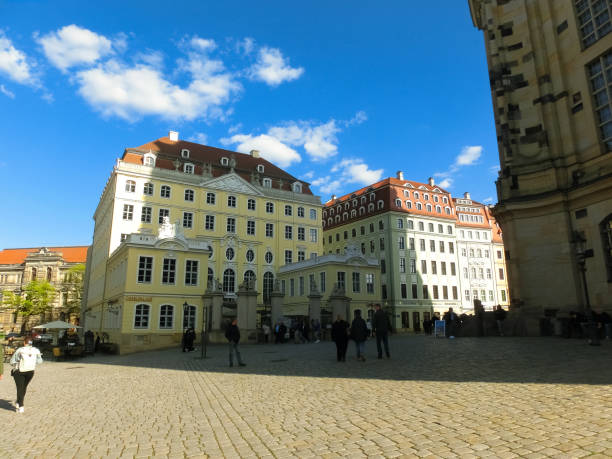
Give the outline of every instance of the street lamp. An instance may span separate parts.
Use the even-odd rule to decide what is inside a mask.
[[[594,254],[592,249],[586,249],[586,239],[581,232],[575,230],[573,236],[573,241],[575,245],[578,269],[580,273],[585,296],[585,310],[587,317],[587,330],[588,341],[590,345],[599,345],[596,326],[593,313],[591,307],[586,276],[586,259],[593,257]]]

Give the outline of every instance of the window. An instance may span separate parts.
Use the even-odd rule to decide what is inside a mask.
[[[315,220],[317,219],[317,213],[316,209],[310,209],[309,214],[310,215],[310,219]]]
[[[302,193],[302,184],[298,182],[297,182],[295,183],[294,183],[292,188],[294,193]]]
[[[292,263],[292,251],[290,250],[285,250],[285,264],[288,264]]]
[[[353,292],[358,293],[360,292],[360,273],[358,272],[353,272],[352,275],[352,284]]]
[[[193,224],[193,213],[191,212],[184,212],[183,215],[183,227],[188,228],[192,228]]]
[[[297,210],[297,216],[302,218],[305,217],[305,209],[302,207],[298,207]]]
[[[312,229],[312,228],[309,230],[310,234],[310,242],[317,242],[318,240],[318,233],[317,229]]]
[[[270,223],[266,223],[266,237],[273,237],[274,235],[274,224]]]
[[[337,271],[337,282],[339,289],[344,290],[346,289],[345,278],[345,272],[343,272],[339,271],[338,273]]]
[[[305,228],[301,227],[298,227],[297,239],[303,241],[305,240]]]
[[[235,196],[231,196],[230,194],[227,199],[227,206],[233,208],[235,208],[237,205],[237,201]]]
[[[405,248],[405,238],[402,236],[401,235],[398,239],[398,247],[400,250],[404,250]]]
[[[416,260],[414,259],[410,259],[410,272],[411,274],[415,274],[416,272]]]
[[[127,192],[135,192],[136,183],[132,180],[128,180],[126,181],[125,190]]]
[[[406,262],[405,258],[399,258],[399,272],[401,273],[405,273],[406,271]]]
[[[222,157],[220,160],[221,165],[226,166],[230,165],[229,164],[229,159],[226,157]]]
[[[415,229],[414,228],[414,224],[413,220],[408,220],[407,223],[407,228],[411,230]]]
[[[128,204],[124,204],[123,209],[123,220],[127,220],[131,221],[133,218],[133,205]]]
[[[326,274],[325,272],[321,272],[320,275],[320,292],[323,293],[325,292],[326,288]]]
[[[400,288],[401,293],[401,297],[402,299],[406,299],[407,297],[407,287],[405,283],[401,283]]]
[[[145,155],[144,160],[144,164],[145,166],[154,167],[155,165],[155,157],[151,155]]]
[[[447,274],[446,269],[446,262],[443,261],[440,263],[441,267],[441,273],[442,275],[446,275]]]
[[[471,277],[472,279],[476,279],[477,275],[476,274],[476,269],[477,268],[473,267],[471,269]]]
[[[427,205],[426,203],[426,209],[428,212],[432,212],[432,205],[428,203]]]
[[[215,216],[213,215],[206,215],[205,218],[205,229],[208,230],[214,230],[215,222]]]
[[[186,163],[185,165],[184,163],[184,173],[191,174],[195,173],[194,172],[194,165],[190,163]]]
[[[160,307],[159,324],[159,329],[169,329],[173,328],[173,321],[174,307],[171,305],[163,305]]]
[[[431,252],[435,252],[436,251],[435,240],[430,240],[430,250]]]
[[[439,299],[438,285],[434,285],[433,288],[433,298],[435,299]]]
[[[196,322],[196,306],[186,305],[183,310],[183,329],[190,328],[195,328]]]
[[[344,238],[345,240],[348,239],[348,232],[346,231],[344,231],[343,236],[344,234]]]
[[[504,290],[502,290],[500,291],[502,302],[506,302],[507,301],[506,296],[506,291]]]
[[[160,208],[159,210],[158,217],[158,223],[161,224],[164,222],[164,218],[167,217],[169,218],[169,209],[164,209]]]
[[[152,268],[153,258],[145,256],[140,256],[139,259],[138,280],[137,278],[138,283],[150,283],[152,276]],[[34,274],[32,278],[35,278]]]
[[[387,299],[387,288],[385,284],[381,285],[381,298],[383,299]]]
[[[401,208],[402,206],[402,200],[400,199],[395,199],[395,203],[396,207],[397,207]]]
[[[437,274],[437,262],[435,261],[431,261],[431,273],[435,275]]]
[[[209,192],[208,192],[206,196],[206,203],[210,205],[215,205],[216,203],[216,197],[215,193]]]
[[[445,251],[445,246],[444,241],[439,241],[439,249],[440,253],[444,253]]]
[[[247,222],[247,229],[246,231],[247,235],[255,235],[255,221],[250,220],[248,221]]]
[[[384,230],[384,224],[382,220],[380,221],[379,222],[379,230]]]
[[[418,222],[418,230],[420,231],[424,231],[424,223],[422,222]]]
[[[135,306],[134,325],[134,329],[147,329],[149,325],[150,306],[145,304],[138,304]]]
[[[246,283],[255,280],[255,273],[251,270],[246,270],[243,277],[243,281]]]
[[[429,295],[428,286],[426,285],[422,285],[422,289],[423,299],[429,299]]]
[[[457,300],[458,298],[458,290],[457,286],[452,286],[452,295],[454,300]]]
[[[454,262],[451,262],[450,264],[451,270],[451,274],[452,276],[456,276],[456,266]]]
[[[145,183],[144,186],[143,193],[146,195],[153,195],[154,190],[154,186],[153,184],[148,182],[149,183]]]
[[[292,206],[288,205],[285,205],[284,212],[285,216],[292,216]]]
[[[372,240],[370,240],[370,251],[372,254],[375,250],[375,242]]]
[[[166,185],[162,185],[160,191],[160,196],[163,198],[170,198],[171,194],[171,190],[170,186]]]
[[[226,259],[231,261],[232,260],[234,259],[235,253],[233,248],[230,247],[226,249]]]
[[[293,237],[292,226],[288,225],[286,225],[285,228],[285,239],[292,239]]]
[[[294,296],[295,294],[295,279],[291,278],[293,279],[290,279],[290,296]]]
[[[423,239],[421,239],[419,240],[420,244],[420,249],[421,251],[425,251],[426,249],[425,240]]]
[[[428,226],[428,231],[430,232],[434,232],[434,227],[433,223],[429,223]]]
[[[266,263],[271,264],[273,260],[273,254],[269,251],[268,250],[265,254],[264,259]]]
[[[297,261],[304,261],[305,259],[305,251],[301,250],[298,250],[298,254]]]
[[[227,220],[226,225],[226,229],[227,233],[235,233],[236,231],[236,222],[235,218],[231,217],[228,217]]]
[[[194,286],[197,285],[198,279],[198,260],[186,260],[185,275],[185,285],[190,285]]]
[[[607,53],[588,65],[587,69],[591,85],[591,90],[596,117],[596,122],[599,126],[601,138],[608,152],[612,150],[612,55],[612,51],[608,51]],[[608,0],[608,11],[600,16],[607,15],[607,34],[612,28],[609,15],[612,13],[612,7]]]
[[[461,248],[461,254],[464,258],[465,257],[467,256],[467,252],[466,248]]]
[[[452,242],[450,242],[448,243],[449,247],[449,253],[454,254],[454,243]]]
[[[489,290],[489,301],[492,302],[494,301],[494,297],[493,292],[492,290]]]
[[[175,284],[176,266],[176,259],[170,258],[163,258],[162,277],[162,284]]]
[[[374,224],[372,223],[370,223],[369,228],[370,233],[374,232]]]
[[[409,238],[409,249],[411,250],[415,250],[415,239],[413,238]]]
[[[474,257],[475,256],[474,253],[475,255],[474,249],[469,249],[469,255],[470,257]]]
[[[146,207],[146,206],[142,208],[141,218],[141,222],[146,223],[151,223],[152,219],[152,208],[150,207]]]
[[[448,288],[447,286],[443,286],[442,288],[443,292],[443,299],[448,299]]]
[[[486,272],[487,276],[487,279],[491,279],[492,277],[492,273],[490,268],[487,268]]]
[[[502,257],[502,252],[501,250],[497,250],[496,253],[497,259],[501,259]]]
[[[503,268],[499,268],[499,280],[504,280],[504,272]]]
[[[245,256],[248,263],[249,261],[249,263],[253,262],[254,258],[254,252],[252,249],[248,249]]]
[[[235,272],[231,269],[226,269],[223,274],[222,292],[226,293],[233,293],[235,290]]]
[[[482,251],[481,249],[477,249],[477,257],[480,258],[482,257]]]
[[[263,278],[263,295],[264,303],[268,304],[270,301],[270,297],[273,290],[274,284],[274,275],[270,272],[265,272]],[[284,292],[284,285],[283,287],[283,294]]]
[[[262,183],[263,187],[270,188],[272,188],[272,180],[269,178],[263,178]]]
[[[247,202],[247,209],[250,210],[255,211],[256,209],[256,203],[255,199],[248,199]]]
[[[421,273],[423,274],[427,274],[427,264],[426,260],[421,260]]]
[[[379,246],[381,251],[383,251],[385,249],[385,245],[384,238],[380,238],[379,241]]]
[[[194,200],[194,191],[190,189],[186,189],[184,193],[184,197],[185,201],[188,201],[193,202]]]
[[[369,295],[374,293],[374,275],[370,273],[365,274],[366,286],[366,291]]]
[[[403,229],[404,225],[403,227],[403,220],[402,218],[398,218],[397,221],[397,228],[399,229]]]
[[[271,202],[266,202],[266,213],[273,213],[274,211],[274,204]]]
[[[609,1],[603,0],[575,0],[576,8],[577,21],[582,39],[582,42],[585,48],[590,46],[608,34],[612,29],[611,19],[612,11],[612,5]]]
[[[184,158],[189,158],[190,152],[188,149],[182,149],[181,152],[181,157]]]
[[[381,273],[384,274],[386,273],[386,264],[385,259],[381,259],[380,262]]]

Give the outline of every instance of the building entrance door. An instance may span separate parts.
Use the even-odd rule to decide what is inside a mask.
[[[413,327],[415,332],[419,332],[421,331],[420,320],[420,314],[418,311],[414,311],[413,314]]]
[[[410,327],[409,312],[402,312],[401,315],[402,324],[402,328],[406,329]]]

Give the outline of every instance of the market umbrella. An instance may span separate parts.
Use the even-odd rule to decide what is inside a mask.
[[[54,321],[49,323],[43,324],[33,327],[35,329],[41,329],[56,330],[53,334],[53,345],[57,344],[59,330],[64,329],[81,328],[81,327],[73,324],[57,320],[59,321]]]

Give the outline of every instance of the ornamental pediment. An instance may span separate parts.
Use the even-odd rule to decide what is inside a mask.
[[[259,190],[235,173],[231,172],[220,177],[215,178],[211,180],[204,181],[199,185],[205,187],[224,191],[237,192],[246,194],[262,196],[262,194]]]

